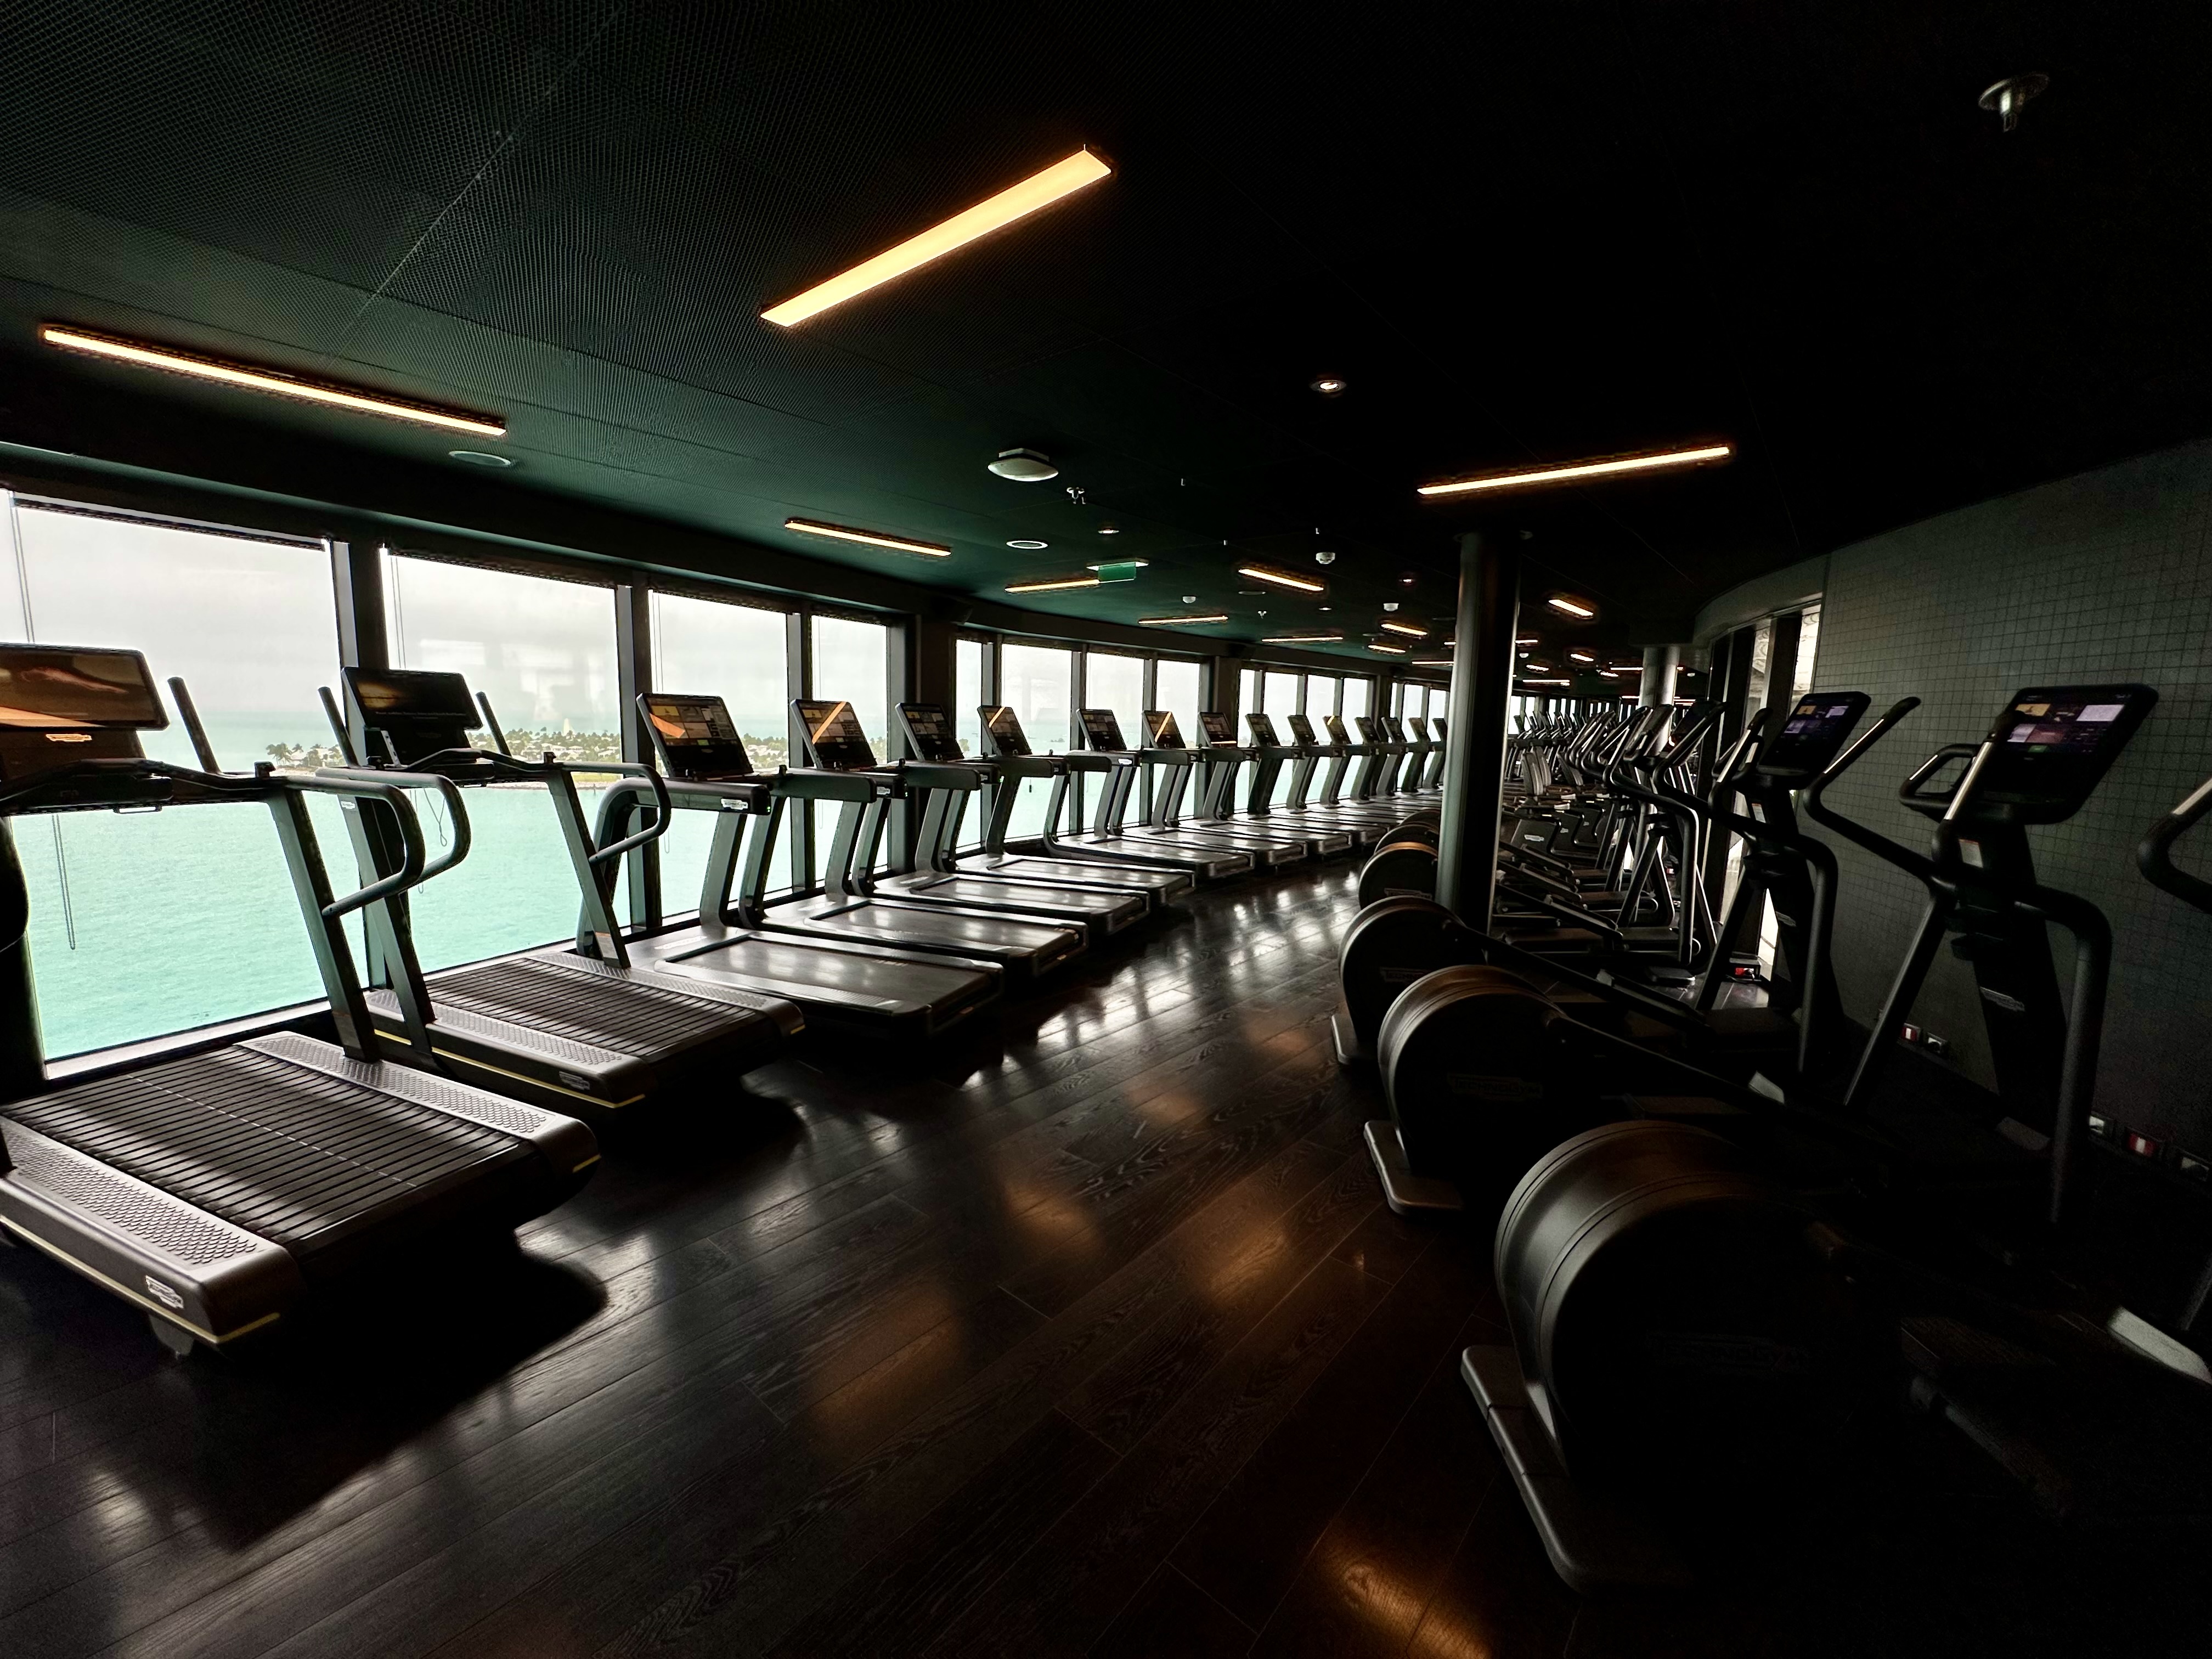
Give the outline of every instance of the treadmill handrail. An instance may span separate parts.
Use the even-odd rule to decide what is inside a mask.
[[[2179,869],[2171,860],[2171,849],[2174,842],[2212,811],[2212,778],[2209,780],[2155,823],[2138,845],[2136,857],[2140,872],[2154,884],[2203,911],[2212,912],[2212,883]]]
[[[334,920],[420,884],[431,872],[418,817],[401,784],[390,781],[393,775],[417,781],[413,787],[433,787],[428,775],[398,774],[374,779],[337,769],[285,779],[283,787],[377,799],[391,808],[400,835],[403,858],[399,869],[320,908],[325,920]],[[453,850],[438,863],[438,872],[451,867],[468,849],[465,814],[457,815]]]
[[[411,787],[435,790],[445,803],[453,824],[452,845],[445,854],[426,864],[413,884],[420,885],[435,878],[465,859],[472,843],[472,827],[458,787],[451,780],[434,774],[399,772],[371,769],[329,768],[289,781],[305,787],[317,787],[316,779],[331,781],[324,792],[383,799],[379,790],[335,787],[343,781],[370,785],[389,785],[402,792]],[[405,802],[409,817],[414,818],[419,836],[419,816],[414,813],[411,801]],[[346,911],[359,906],[349,900]]]

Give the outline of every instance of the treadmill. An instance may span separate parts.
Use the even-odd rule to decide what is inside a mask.
[[[1211,841],[1250,854],[1256,865],[1272,868],[1302,862],[1312,856],[1308,843],[1303,839],[1253,830],[1234,828],[1206,818],[1184,819],[1182,809],[1195,779],[1205,775],[1200,752],[1187,746],[1171,711],[1146,711],[1147,744],[1141,756],[1157,773],[1145,828],[1132,833],[1140,837],[1155,835],[1203,842]],[[1202,783],[1199,799],[1204,811]]]
[[[453,866],[466,852],[461,842],[432,864],[400,777],[377,781],[217,769],[179,682],[172,681],[204,770],[147,759],[137,733],[168,725],[143,658],[137,652],[0,644],[0,1237],[32,1245],[147,1314],[156,1337],[179,1355],[260,1331],[349,1275],[448,1272],[426,1249],[459,1236],[512,1228],[556,1206],[581,1187],[599,1153],[582,1123],[389,1061],[370,1021],[343,919]],[[115,1065],[55,1089],[46,1073],[27,935],[29,899],[7,818],[66,811],[137,812],[249,800],[269,807],[326,995],[332,1042],[289,1029],[234,1042],[209,1041],[150,1063]],[[307,811],[311,793],[380,803],[402,843],[395,869],[372,884],[334,898]]]
[[[1200,825],[1217,824],[1246,833],[1298,840],[1311,857],[1347,851],[1355,842],[1349,831],[1336,826],[1315,824],[1295,817],[1277,818],[1270,810],[1275,769],[1260,749],[1238,746],[1228,716],[1209,710],[1200,714],[1206,742],[1199,750]],[[1255,763],[1253,792],[1249,797],[1249,816],[1240,821],[1236,817],[1235,783],[1245,761]]]
[[[1018,883],[1004,878],[960,872],[951,866],[944,847],[968,798],[987,787],[988,774],[962,755],[942,706],[900,704],[897,710],[918,751],[915,757],[886,761],[879,769],[895,775],[900,784],[899,798],[921,806],[915,853],[917,868],[883,873],[864,866],[860,873],[866,891],[880,896],[1025,916],[1058,924],[1082,926],[1091,941],[1101,941],[1144,917],[1149,908],[1142,896],[1061,884]],[[918,721],[907,716],[909,708],[923,711]]]
[[[654,692],[636,699],[653,740],[671,807],[714,814],[714,829],[693,921],[668,924],[662,912],[659,880],[645,883],[644,936],[614,936],[617,957],[664,973],[782,998],[799,1006],[810,1024],[818,1019],[895,1038],[927,1039],[951,1028],[999,995],[1003,975],[995,964],[890,948],[855,939],[795,938],[768,929],[765,893],[784,801],[753,764],[722,697]],[[622,778],[603,795],[596,841],[611,846],[635,833],[639,817],[659,805],[648,780]]]
[[[1139,772],[1139,754],[1128,748],[1099,748],[1097,743],[1077,752],[1032,757],[1020,720],[1004,702],[982,705],[982,739],[1000,763],[1018,760],[1026,768],[1042,760],[1056,769],[1044,775],[1026,769],[1021,776],[1052,776],[1053,788],[1036,845],[1054,858],[1072,858],[1079,863],[1109,863],[1116,869],[1181,874],[1185,884],[1242,875],[1252,868],[1252,858],[1224,849],[1171,849],[1154,842],[1138,848],[1121,834],[1121,823]],[[1062,839],[1059,829],[1068,802],[1068,778],[1082,771],[1103,780],[1091,830],[1075,824]],[[991,799],[991,827],[984,830],[984,849],[1004,848],[1015,804],[1015,791],[1009,784]],[[1121,729],[1115,722],[1112,739],[1117,744]]]
[[[1334,803],[1325,805],[1307,804],[1304,796],[1318,758],[1310,726],[1303,714],[1287,716],[1304,734],[1291,744],[1282,742],[1270,714],[1249,712],[1245,717],[1255,764],[1247,796],[1247,811],[1255,818],[1309,834],[1324,831],[1346,838],[1352,848],[1370,847],[1383,838],[1389,828],[1376,815],[1346,813]],[[1276,780],[1285,764],[1291,768],[1290,785],[1281,803],[1273,799]]]
[[[953,853],[952,859],[994,873],[1036,877],[1044,880],[1100,884],[1144,893],[1155,910],[1194,884],[1190,871],[1145,861],[1101,849],[1085,852],[1062,845],[1056,835],[1066,808],[1068,777],[1079,770],[1108,776],[1119,766],[1133,769],[1136,761],[1088,753],[1039,756],[1033,754],[1014,710],[1004,705],[981,705],[978,708],[985,753],[994,780],[981,849],[965,854]],[[1036,842],[1044,854],[1007,850],[1007,834],[1024,782],[1041,781],[1050,785],[1043,826]]]
[[[488,700],[475,696],[458,672],[346,668],[345,684],[374,763],[325,775],[374,780],[391,766],[424,775],[441,785],[452,810],[457,842],[468,832],[457,788],[524,781],[542,785],[560,827],[580,897],[580,950],[566,942],[424,975],[415,951],[404,897],[374,902],[365,913],[373,960],[386,983],[367,996],[380,1032],[422,1063],[519,1098],[600,1120],[675,1091],[691,1090],[703,1099],[733,1100],[728,1080],[778,1055],[803,1027],[802,1013],[791,1001],[743,987],[703,983],[625,963],[612,905],[612,877],[624,853],[665,833],[669,815],[664,805],[649,830],[602,846],[587,827],[574,781],[577,773],[640,775],[659,788],[649,769],[623,762],[524,761],[508,753]],[[349,805],[346,822],[364,878],[386,874],[393,853],[385,812]],[[489,752],[469,746],[468,732],[488,724],[501,748]],[[352,758],[349,728],[334,720]]]
[[[1085,927],[888,893],[879,895],[869,873],[882,845],[887,805],[908,793],[900,771],[880,766],[848,702],[801,698],[792,704],[812,767],[783,769],[771,783],[775,794],[788,799],[835,801],[840,806],[830,846],[823,860],[823,892],[775,905],[760,922],[769,932],[863,940],[998,965],[1010,985],[1027,983],[1081,955],[1086,947]]]
[[[1441,792],[1448,753],[1447,739],[1448,731],[1446,717],[1432,714],[1429,720],[1432,746],[1427,769],[1421,780],[1420,787],[1424,792]]]
[[[1086,709],[1079,713],[1090,757],[1109,767],[1090,830],[1066,836],[1064,846],[1083,854],[1107,853],[1183,868],[1196,880],[1212,880],[1251,871],[1257,861],[1254,854],[1220,839],[1167,834],[1149,826],[1133,832],[1125,826],[1131,798],[1141,773],[1181,770],[1186,779],[1193,757],[1182,748],[1132,750],[1127,745],[1115,715],[1110,709]],[[1152,784],[1156,798],[1166,790],[1164,776]]]
[[[1079,880],[1056,879],[1031,874],[961,868],[953,850],[969,796],[988,793],[994,771],[988,763],[969,760],[961,749],[943,705],[902,702],[895,709],[915,758],[890,763],[924,805],[915,838],[912,872],[874,878],[874,891],[1085,923],[1093,943],[1102,941],[1151,915],[1152,900],[1145,890],[1111,885],[1095,867]]]

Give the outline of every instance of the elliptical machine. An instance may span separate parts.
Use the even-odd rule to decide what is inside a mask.
[[[2053,1520],[2085,1522],[2202,1517],[2212,1505],[2212,1394],[2203,1364],[2185,1350],[2084,1317],[2063,1276],[1984,1281],[1926,1265],[1926,1189],[1873,1191],[1865,1177],[1757,1157],[1744,1137],[1656,1118],[1609,1123],[1565,1141],[1536,1161],[1506,1201],[1493,1256],[1513,1343],[1468,1349],[1462,1366],[1557,1571],[1572,1587],[1680,1582],[1688,1571],[1644,1507],[1657,1495],[1763,1469],[1769,1477],[1819,1453],[1836,1426],[1900,1382],[1913,1405],[1955,1425],[2021,1481]],[[2059,822],[2076,811],[2156,700],[2148,687],[2032,688],[2014,697],[1984,743],[1942,751],[1908,779],[1900,798],[1940,817],[1925,872],[1932,903],[1871,1045],[1886,1048],[1947,923],[1954,919],[1983,983],[2033,994],[2037,960],[2049,971],[2041,921],[2057,919],[2077,939],[2075,994],[2041,1037],[2058,1042],[2048,1158],[2048,1222],[2063,1220],[2090,1099],[2103,994],[2105,927],[2094,905],[2035,882],[2021,825]],[[1955,787],[1932,783],[1947,762],[1971,759]],[[2135,1443],[2160,1448],[2149,1462],[2126,1450]]]
[[[1589,964],[1467,929],[1439,905],[1415,899],[1389,900],[1362,914],[1346,939],[1341,962],[1347,1018],[1385,1001],[1390,972],[1407,974],[1407,988],[1387,1001],[1372,1049],[1392,1114],[1367,1126],[1367,1138],[1388,1200],[1399,1211],[1459,1207],[1474,1193],[1502,1193],[1545,1149],[1618,1110],[1601,1103],[1609,1093],[1707,1094],[1713,1077],[1745,1087],[1755,1075],[1792,1078],[1811,1066],[1816,1039],[1840,1032],[1841,1018],[1826,961],[1836,894],[1832,853],[1797,829],[1792,797],[1801,789],[1825,787],[1915,705],[1907,699],[1849,751],[1838,754],[1869,702],[1864,692],[1808,695],[1765,738],[1748,764],[1728,777],[1721,793],[1744,799],[1745,813],[1683,797],[1717,828],[1744,836],[1747,856],[1721,940],[1753,926],[1770,896],[1780,921],[1777,978],[1763,1006],[1717,1006],[1723,977],[1710,945],[1701,987],[1687,1001]]]

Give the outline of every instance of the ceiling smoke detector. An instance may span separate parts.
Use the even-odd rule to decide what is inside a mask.
[[[996,459],[988,465],[988,470],[994,475],[1015,482],[1031,483],[1046,481],[1058,476],[1059,469],[1042,453],[1024,447],[1017,447],[1000,452]]]
[[[2003,131],[2010,132],[2017,127],[2019,115],[2027,101],[2048,88],[2048,76],[2041,73],[2033,73],[2002,79],[1984,91],[1978,100],[1978,107],[2000,114]]]

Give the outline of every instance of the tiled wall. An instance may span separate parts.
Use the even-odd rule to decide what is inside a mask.
[[[1895,791],[1909,770],[1941,744],[1978,739],[2014,689],[2034,684],[2139,679],[2160,691],[2160,705],[2086,808],[2069,823],[2029,831],[2043,881],[2094,899],[2113,923],[2116,964],[2098,1099],[2116,1121],[2203,1152],[2212,1149],[2212,920],[2149,885],[2135,869],[2134,848],[2147,829],[2212,772],[2212,442],[2141,459],[1940,517],[1840,550],[1830,557],[1816,677],[1819,688],[1867,690],[1877,714],[1902,695],[1917,695],[1923,705],[1829,793],[1840,811],[1917,848],[1928,842],[1928,821],[1896,804]],[[1835,956],[1839,985],[1853,1018],[1872,1018],[1919,916],[1923,890],[1889,866],[1845,844]],[[1916,1013],[1923,1024],[1952,1042],[1954,1063],[1986,1085],[1992,1075],[1970,969],[1941,954]],[[2212,822],[2184,844],[2178,862],[2212,872]]]

